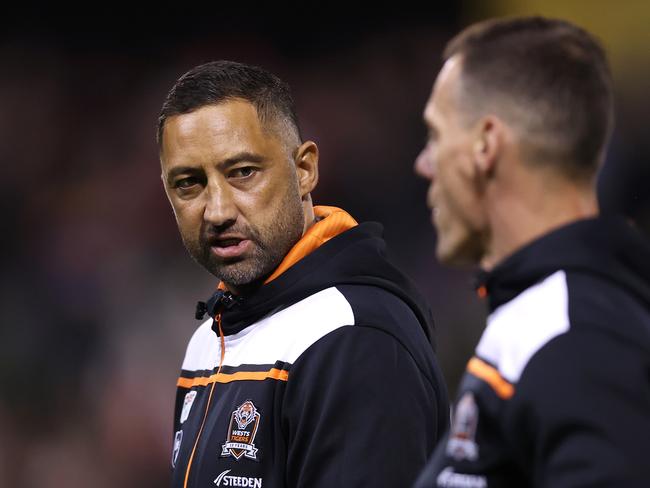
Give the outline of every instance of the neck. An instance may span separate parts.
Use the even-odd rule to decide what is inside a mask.
[[[490,226],[491,232],[488,249],[481,262],[483,269],[491,269],[517,250],[551,231],[575,221],[597,215],[598,207],[595,192],[590,184],[581,185],[560,177],[541,179],[538,175],[531,180],[534,184],[511,185],[511,191],[499,190],[499,195],[495,194],[492,203],[493,210],[490,217]]]
[[[311,198],[308,194],[302,202],[304,217],[303,235],[316,223],[316,219],[312,202]]]
[[[253,282],[241,285],[224,284],[227,291],[238,297],[243,297],[248,296],[252,294],[264,284],[264,278],[262,278]]]

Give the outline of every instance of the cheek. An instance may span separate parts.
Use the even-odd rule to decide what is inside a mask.
[[[185,238],[191,238],[200,231],[203,219],[203,208],[198,205],[197,202],[172,201],[172,207],[179,231],[182,233]]]
[[[447,185],[444,198],[450,217],[464,227],[472,228],[476,226],[480,212],[480,205],[472,188],[467,181],[461,179],[455,178]]]
[[[439,187],[440,199],[445,206],[445,210],[449,213],[448,218],[452,221],[457,221],[460,226],[472,228],[479,224],[482,211],[480,196],[475,183],[472,170],[472,160],[460,150],[448,151],[447,157],[441,160],[438,168],[437,181]]]
[[[247,213],[250,218],[256,221],[268,225],[272,225],[272,217],[278,214],[287,203],[295,199],[300,200],[299,188],[295,173],[288,171],[269,173],[261,183],[249,191],[242,194],[244,201],[244,206],[248,209]]]

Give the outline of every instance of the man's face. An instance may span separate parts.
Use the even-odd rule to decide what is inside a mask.
[[[476,141],[472,128],[467,126],[459,105],[460,89],[461,63],[455,56],[446,62],[437,79],[424,113],[424,120],[428,129],[427,144],[416,160],[415,167],[417,173],[430,181],[427,197],[428,206],[432,209],[431,219],[437,231],[437,257],[442,263],[455,264],[477,263],[485,252],[485,218],[475,169],[472,149]]]
[[[214,105],[206,106],[189,113],[170,117],[165,123],[161,151],[162,176],[166,192],[174,211],[183,242],[193,258],[237,293],[262,280],[272,272],[302,235],[304,228],[304,215],[296,170],[291,151],[279,133],[262,126],[254,106],[244,100],[233,100]]]

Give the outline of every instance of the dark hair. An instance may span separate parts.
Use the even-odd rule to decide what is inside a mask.
[[[611,75],[605,53],[599,42],[585,30],[566,21],[539,17],[524,17],[487,20],[468,27],[449,42],[444,50],[444,60],[459,54],[461,58],[461,83],[469,102],[476,106],[491,104],[490,110],[498,104],[505,111],[520,114],[514,122],[523,133],[524,142],[532,150],[528,157],[546,162],[557,162],[566,173],[580,177],[593,177],[601,162],[613,127],[613,99]]]
[[[179,78],[166,97],[158,120],[157,141],[160,146],[165,122],[171,116],[188,113],[207,105],[212,105],[235,99],[242,99],[251,103],[256,109],[262,123],[280,120],[287,123],[300,141],[301,136],[289,85],[273,74],[259,67],[230,61],[221,60],[200,65],[192,69]]]

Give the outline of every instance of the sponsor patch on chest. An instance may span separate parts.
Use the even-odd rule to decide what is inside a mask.
[[[258,429],[261,416],[257,409],[251,400],[247,400],[234,410],[231,415],[225,443],[222,446],[221,457],[234,457],[237,461],[243,456],[249,459],[258,460],[257,456],[258,450],[255,446],[254,441]]]

